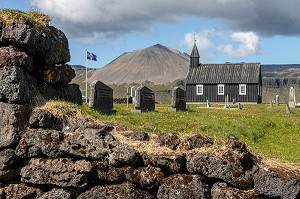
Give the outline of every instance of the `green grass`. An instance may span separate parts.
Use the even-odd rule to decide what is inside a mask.
[[[275,106],[271,108],[268,104],[256,105],[244,105],[243,111],[236,108],[223,109],[221,105],[213,107],[209,109],[202,105],[191,105],[191,112],[167,112],[170,105],[164,104],[155,105],[158,112],[151,112],[139,114],[134,114],[129,111],[134,108],[131,104],[128,109],[125,105],[118,105],[117,103],[114,107],[118,114],[107,116],[99,113],[89,108],[85,105],[78,107],[83,111],[103,121],[113,122],[117,122],[122,124],[128,128],[135,131],[150,132],[170,132],[193,133],[198,133],[215,138],[216,142],[226,140],[226,136],[230,133],[234,134],[249,147],[257,153],[270,158],[274,158],[300,165],[300,109],[292,109],[292,114],[288,115],[285,110],[285,105]]]

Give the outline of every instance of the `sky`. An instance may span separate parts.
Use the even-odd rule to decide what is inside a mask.
[[[101,68],[125,52],[141,49],[159,44],[190,54],[195,40],[199,51],[201,63],[250,62],[259,62],[263,64],[300,64],[300,14],[299,10],[300,0],[178,0],[68,0],[0,0],[0,8],[18,9],[25,12],[31,9],[37,10],[51,17],[51,25],[63,31],[68,38],[71,57],[70,65],[86,65],[86,49],[97,55],[98,61],[88,61],[88,67]]]

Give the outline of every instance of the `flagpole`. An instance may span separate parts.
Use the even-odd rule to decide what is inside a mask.
[[[85,56],[86,64],[86,103],[88,103],[88,94],[87,90],[88,84],[87,85],[88,72],[87,67],[88,69],[87,62],[87,48],[86,50]]]

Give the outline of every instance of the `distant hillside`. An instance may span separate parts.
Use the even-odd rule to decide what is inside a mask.
[[[142,83],[146,81],[150,81],[156,84],[162,84],[175,81],[175,80],[180,79],[186,78],[188,72],[189,62],[189,55],[182,53],[177,50],[173,49],[158,44],[144,49],[131,51],[123,54],[105,66],[95,71],[88,81],[91,82],[95,80],[99,80],[107,84],[140,83]]]
[[[262,65],[262,76],[268,78],[296,78],[300,77],[300,64],[271,64],[269,65]]]
[[[81,69],[85,69],[87,67],[80,65],[71,65],[71,67],[75,70]]]

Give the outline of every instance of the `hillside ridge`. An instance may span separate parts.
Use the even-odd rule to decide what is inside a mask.
[[[154,82],[158,84],[162,84],[175,81],[175,80],[185,78],[187,74],[189,65],[189,56],[174,49],[171,49],[160,44],[158,44],[142,49],[124,53],[105,66],[95,71],[88,81],[91,82],[95,80],[99,80],[107,84],[137,83],[142,83],[148,80],[149,81]]]

